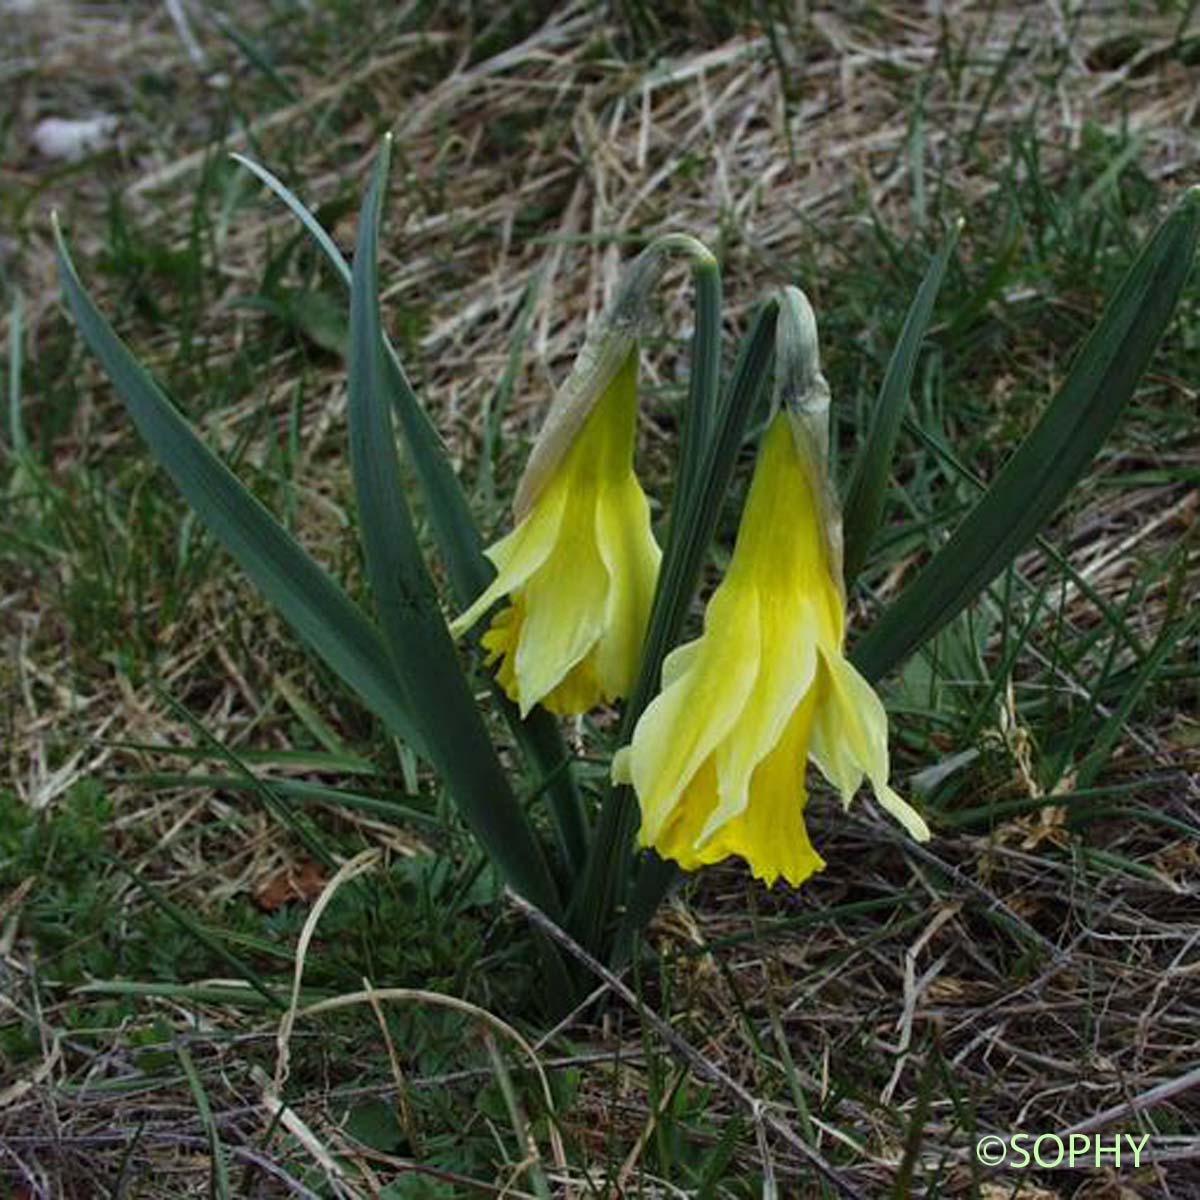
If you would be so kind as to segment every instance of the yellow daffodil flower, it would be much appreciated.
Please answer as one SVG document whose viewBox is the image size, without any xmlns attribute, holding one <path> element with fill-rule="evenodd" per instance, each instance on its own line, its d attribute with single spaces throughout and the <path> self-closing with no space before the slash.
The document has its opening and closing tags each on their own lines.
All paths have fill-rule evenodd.
<svg viewBox="0 0 1200 1200">
<path fill-rule="evenodd" d="M 844 612 L 840 557 L 840 522 L 825 475 L 823 434 L 814 432 L 828 411 L 828 389 L 815 367 L 809 364 L 806 395 L 818 397 L 813 412 L 777 411 L 764 437 L 728 571 L 707 605 L 702 637 L 677 648 L 663 663 L 662 690 L 638 721 L 630 745 L 617 754 L 614 777 L 633 784 L 641 806 L 640 842 L 688 870 L 738 854 L 768 886 L 781 876 L 795 886 L 826 865 L 809 840 L 804 820 L 806 765 L 811 758 L 848 804 L 865 776 L 880 803 L 915 839 L 928 840 L 929 832 L 922 818 L 890 787 L 886 713 L 872 688 L 843 656 Z M 810 335 L 815 356 L 815 322 Z"/>
<path fill-rule="evenodd" d="M 611 305 L 585 346 L 549 412 L 516 491 L 514 531 L 485 551 L 499 572 L 490 585 L 450 627 L 456 636 L 471 628 L 498 600 L 508 599 L 480 640 L 503 688 L 525 716 L 538 703 L 559 714 L 576 714 L 628 694 L 635 684 L 661 557 L 650 528 L 648 504 L 633 472 L 637 406 L 638 336 L 646 318 L 649 295 L 661 277 L 668 253 L 681 252 L 700 264 L 715 265 L 709 250 L 686 234 L 667 234 L 655 240 L 629 265 Z"/>
<path fill-rule="evenodd" d="M 499 571 L 492 583 L 450 627 L 456 635 L 473 626 L 501 597 L 509 598 L 481 639 L 502 687 L 525 715 L 538 702 L 557 713 L 579 713 L 628 693 L 634 683 L 660 561 L 660 550 L 651 533 L 647 500 L 633 472 L 637 401 L 637 346 L 632 337 L 614 337 L 586 362 L 583 375 L 595 396 L 588 412 L 576 388 L 567 405 L 556 405 L 531 459 L 516 502 L 521 519 L 512 532 L 485 551 Z"/>
</svg>

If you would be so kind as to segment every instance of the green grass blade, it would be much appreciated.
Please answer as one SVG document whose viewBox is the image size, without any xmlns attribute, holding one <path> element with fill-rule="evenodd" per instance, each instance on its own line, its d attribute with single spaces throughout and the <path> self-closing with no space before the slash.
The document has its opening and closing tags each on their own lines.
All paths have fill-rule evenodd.
<svg viewBox="0 0 1200 1200">
<path fill-rule="evenodd" d="M 844 577 L 847 588 L 851 587 L 865 563 L 882 518 L 893 456 L 916 365 L 937 297 L 963 225 L 960 219 L 948 232 L 927 271 L 909 309 L 899 338 L 891 356 L 873 412 L 869 429 L 852 473 L 843 512 L 844 548 Z"/>
<path fill-rule="evenodd" d="M 432 812 L 426 812 L 385 796 L 375 796 L 333 787 L 305 780 L 276 778 L 269 781 L 273 791 L 299 804 L 322 804 L 364 811 L 395 821 L 423 825 L 435 830 L 442 828 L 444 823 L 441 817 Z M 153 788 L 205 788 L 223 792 L 257 792 L 263 780 L 259 777 L 248 778 L 243 775 L 210 774 L 195 772 L 150 771 L 121 773 L 121 782 Z"/>
<path fill-rule="evenodd" d="M 278 92 L 284 101 L 293 104 L 299 102 L 300 97 L 288 81 L 275 67 L 270 60 L 269 54 L 227 17 L 216 10 L 209 10 L 209 16 L 221 34 L 239 50 L 250 65 L 258 71 Z"/>
<path fill-rule="evenodd" d="M 350 266 L 329 234 L 305 205 L 277 177 L 254 161 L 238 153 L 232 153 L 230 157 L 261 180 L 293 213 L 309 233 L 330 264 L 349 290 L 351 281 Z"/>
<path fill-rule="evenodd" d="M 24 338 L 24 305 L 21 293 L 15 290 L 11 307 L 9 334 L 8 413 L 10 448 L 19 461 L 28 457 L 28 446 L 21 415 L 21 385 Z"/>
<path fill-rule="evenodd" d="M 1191 267 L 1200 221 L 1200 188 L 1190 189 L 1142 250 L 1076 358 L 1068 378 L 1039 421 L 1003 467 L 995 481 L 942 548 L 856 645 L 851 658 L 868 679 L 877 679 L 895 667 L 966 607 L 1033 537 L 1054 512 L 1100 448 L 1130 397 L 1171 317 Z"/>
<path fill-rule="evenodd" d="M 348 412 L 351 459 L 367 573 L 389 653 L 423 734 L 430 758 L 487 854 L 513 888 L 548 912 L 561 912 L 558 896 L 540 846 L 524 812 L 515 797 L 487 733 L 455 651 L 422 555 L 404 493 L 384 379 L 384 352 L 378 294 L 378 236 L 391 142 L 385 142 L 360 217 L 352 280 Z"/>
<path fill-rule="evenodd" d="M 292 833 L 314 859 L 332 870 L 337 868 L 335 858 L 307 819 L 296 813 L 282 796 L 278 794 L 269 782 L 255 774 L 233 749 L 225 745 L 198 720 L 185 705 L 176 700 L 162 687 L 156 686 L 155 691 L 176 717 L 186 722 L 197 736 L 218 756 L 226 761 L 235 773 L 245 780 L 270 815 Z"/>
<path fill-rule="evenodd" d="M 384 722 L 392 733 L 425 752 L 378 633 L 345 594 L 204 443 L 115 333 L 84 290 L 56 223 L 55 230 L 61 287 L 81 334 L 105 370 L 150 449 L 203 522 L 298 634 Z"/>
<path fill-rule="evenodd" d="M 114 862 L 114 866 L 121 870 L 147 899 L 191 937 L 223 962 L 251 988 L 273 1006 L 282 1010 L 286 1005 L 261 976 L 220 941 L 197 923 L 188 912 L 171 901 L 156 887 L 145 880 L 135 871 L 119 862 Z"/>
<path fill-rule="evenodd" d="M 218 1200 L 228 1200 L 232 1195 L 224 1152 L 208 1096 L 192 1059 L 184 1043 L 178 1041 L 175 1046 L 176 1053 L 188 1082 L 209 1146 L 211 1165 L 211 1176 L 210 1193 Z"/>
<path fill-rule="evenodd" d="M 483 542 L 467 499 L 438 434 L 412 388 L 392 344 L 385 338 L 385 379 L 409 458 L 421 491 L 432 532 L 447 571 L 452 597 L 464 609 L 489 585 L 496 571 L 483 552 Z M 553 779 L 546 791 L 563 859 L 575 872 L 581 870 L 590 833 L 574 772 L 562 769 L 570 756 L 554 718 L 542 708 L 535 709 L 525 721 L 497 685 L 493 687 L 498 705 L 539 781 Z M 240 154 L 231 157 L 257 177 L 296 216 L 349 291 L 352 280 L 351 268 L 331 237 L 301 200 L 270 171 Z"/>
<path fill-rule="evenodd" d="M 1121 797 L 1120 811 L 1131 815 L 1135 808 L 1133 800 L 1155 788 L 1166 788 L 1178 783 L 1177 777 L 1168 774 L 1141 777 L 1130 783 L 1080 789 L 1008 801 L 992 801 L 983 805 L 944 811 L 938 815 L 938 829 L 958 830 L 977 826 L 984 829 L 997 826 L 1007 819 L 1031 812 L 1046 805 L 1049 800 L 1070 810 L 1078 808 L 1086 813 L 1099 808 L 1098 800 L 1110 797 Z"/>
<path fill-rule="evenodd" d="M 370 761 L 350 752 L 341 738 L 306 700 L 286 676 L 278 675 L 273 680 L 272 689 L 287 705 L 314 738 L 325 750 L 324 756 L 317 752 L 305 752 L 311 762 L 318 762 L 325 758 L 334 769 L 348 771 L 352 773 L 371 773 L 374 768 Z"/>
<path fill-rule="evenodd" d="M 1076 771 L 1076 785 L 1084 790 L 1090 786 L 1106 763 L 1126 722 L 1148 687 L 1155 679 L 1162 665 L 1172 652 L 1187 644 L 1200 623 L 1200 609 L 1194 609 L 1190 615 L 1177 623 L 1170 613 L 1156 643 L 1133 679 L 1123 692 L 1120 702 L 1091 740 L 1092 746 Z"/>
<path fill-rule="evenodd" d="M 344 775 L 379 776 L 379 770 L 370 760 L 354 754 L 332 754 L 324 751 L 275 749 L 260 750 L 242 749 L 237 753 L 240 763 L 277 768 Z M 174 745 L 167 741 L 162 742 L 106 738 L 97 740 L 97 744 L 107 748 L 176 756 L 202 762 L 227 757 L 203 745 Z"/>
<path fill-rule="evenodd" d="M 72 989 L 72 994 L 109 996 L 133 998 L 167 998 L 196 1003 L 208 1003 L 259 1009 L 266 1006 L 282 1009 L 287 1007 L 273 995 L 263 996 L 250 987 L 243 987 L 229 982 L 209 984 L 182 984 L 154 981 L 100 980 L 80 985 Z M 300 994 L 302 1004 L 313 1003 L 327 997 L 327 992 L 303 989 Z"/>
</svg>

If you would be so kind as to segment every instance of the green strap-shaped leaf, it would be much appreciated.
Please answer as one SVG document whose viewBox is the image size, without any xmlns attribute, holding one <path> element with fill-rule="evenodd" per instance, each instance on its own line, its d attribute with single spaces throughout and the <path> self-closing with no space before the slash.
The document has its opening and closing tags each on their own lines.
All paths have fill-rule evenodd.
<svg viewBox="0 0 1200 1200">
<path fill-rule="evenodd" d="M 378 633 L 349 598 L 204 443 L 119 338 L 84 290 L 56 223 L 55 230 L 61 287 L 81 334 L 101 364 L 150 449 L 205 525 L 300 636 L 384 722 L 390 731 L 424 754 L 425 749 Z"/>
<path fill-rule="evenodd" d="M 778 298 L 766 303 L 742 343 L 723 398 L 718 427 L 719 439 L 709 450 L 709 460 L 702 470 L 703 488 L 697 502 L 704 519 L 688 532 L 687 558 L 697 557 L 692 589 L 719 517 L 749 416 L 757 410 L 770 375 L 776 340 Z M 677 866 L 648 849 L 642 856 L 609 957 L 614 966 L 627 961 L 635 936 L 647 925 L 664 897 L 682 874 Z M 629 788 L 615 789 L 623 803 L 616 816 L 625 824 L 616 832 L 629 843 L 637 826 L 638 814 L 636 797 Z M 678 637 L 686 607 L 677 613 L 678 622 L 671 642 L 666 645 L 648 692 L 637 692 L 638 716 L 658 690 L 662 657 Z M 637 716 L 627 719 L 622 742 L 630 740 Z M 683 604 L 690 603 L 692 590 L 688 590 Z"/>
<path fill-rule="evenodd" d="M 423 496 L 435 539 L 442 553 L 454 595 L 463 606 L 471 602 L 488 586 L 495 571 L 483 554 L 482 541 L 467 500 L 438 433 L 412 389 L 394 348 L 388 341 L 385 350 L 386 383 Z M 352 270 L 333 240 L 305 205 L 272 173 L 246 157 L 234 153 L 232 157 L 265 184 L 298 218 L 348 290 L 351 286 Z"/>
<path fill-rule="evenodd" d="M 1000 471 L 994 482 L 946 543 L 856 645 L 851 658 L 868 679 L 877 679 L 909 656 L 967 606 L 994 577 L 1006 567 L 1051 516 L 1098 451 L 1130 398 L 1171 318 L 1192 264 L 1200 221 L 1200 188 L 1191 188 L 1159 228 L 1134 262 L 1076 359 L 1066 381 L 1037 424 Z"/>
<path fill-rule="evenodd" d="M 708 375 L 691 383 L 718 417 L 706 444 L 695 446 L 703 460 L 693 476 L 697 483 L 686 503 L 679 503 L 672 517 L 637 685 L 626 706 L 618 744 L 628 744 L 639 717 L 660 688 L 662 663 L 671 648 L 678 643 L 726 495 L 750 414 L 756 408 L 769 375 L 778 306 L 774 299 L 761 309 L 749 334 L 743 341 L 729 382 L 718 407 L 710 392 L 719 388 L 719 380 Z M 609 789 L 601 812 L 573 923 L 585 945 L 595 949 L 603 946 L 617 903 L 624 902 L 639 814 L 637 799 L 629 786 L 614 786 Z M 660 892 L 633 916 L 627 912 L 626 923 L 639 927 L 651 914 Z M 693 363 L 712 362 L 706 351 L 695 350 Z"/>
<path fill-rule="evenodd" d="M 391 143 L 386 139 L 361 211 L 352 276 L 350 329 L 348 414 L 351 458 L 367 572 L 389 654 L 432 762 L 491 860 L 513 888 L 551 915 L 562 910 L 540 846 L 500 764 L 462 670 L 417 539 L 402 485 L 385 380 L 385 357 L 378 297 L 378 232 Z"/>
<path fill-rule="evenodd" d="M 8 418 L 10 442 L 10 450 L 19 462 L 29 458 L 29 450 L 21 414 L 21 384 L 24 338 L 23 320 L 24 304 L 21 292 L 15 289 L 10 316 L 9 341 Z"/>
<path fill-rule="evenodd" d="M 899 338 L 891 356 L 870 421 L 870 426 L 853 470 L 843 510 L 844 559 L 843 568 L 846 587 L 850 588 L 864 565 L 882 517 L 894 451 L 920 350 L 932 315 L 935 301 L 962 228 L 961 219 L 952 226 L 931 263 L 912 302 Z"/>
<path fill-rule="evenodd" d="M 392 344 L 385 338 L 385 385 L 391 398 L 411 464 L 423 497 L 433 536 L 446 567 L 452 596 L 463 609 L 488 587 L 496 571 L 483 552 L 483 543 L 468 501 L 437 432 L 411 386 Z M 496 685 L 494 690 L 499 707 L 540 780 L 550 780 L 547 790 L 560 848 L 565 862 L 575 871 L 581 870 L 589 837 L 586 817 L 574 773 L 563 767 L 570 759 L 555 718 L 539 706 L 523 721 L 518 710 Z M 297 217 L 348 289 L 351 285 L 351 268 L 330 236 L 302 201 L 277 176 L 249 159 L 235 153 L 233 158 L 262 181 Z"/>
</svg>

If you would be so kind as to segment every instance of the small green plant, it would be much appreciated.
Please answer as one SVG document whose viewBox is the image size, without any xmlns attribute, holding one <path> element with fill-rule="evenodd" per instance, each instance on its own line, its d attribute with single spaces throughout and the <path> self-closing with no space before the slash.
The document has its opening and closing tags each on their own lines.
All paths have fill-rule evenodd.
<svg viewBox="0 0 1200 1200">
<path fill-rule="evenodd" d="M 501 879 L 601 958 L 621 960 L 669 887 L 677 869 L 740 853 L 763 878 L 799 881 L 820 864 L 803 833 L 804 767 L 810 756 L 848 800 L 865 775 L 879 800 L 916 837 L 929 836 L 926 822 L 888 785 L 886 717 L 870 685 L 901 664 L 973 601 L 1034 537 L 1087 467 L 1134 392 L 1188 278 L 1200 221 L 1200 189 L 1190 190 L 1140 251 L 1053 400 L 951 536 L 843 656 L 845 594 L 867 562 L 881 521 L 892 460 L 917 357 L 960 230 L 954 226 L 931 261 L 892 356 L 842 500 L 825 467 L 830 397 L 819 367 L 815 318 L 803 294 L 789 287 L 763 302 L 724 382 L 720 372 L 721 284 L 717 260 L 693 238 L 673 234 L 650 245 L 632 265 L 613 307 L 593 333 L 550 415 L 518 489 L 514 532 L 486 550 L 462 488 L 382 326 L 376 250 L 391 146 L 386 141 L 362 208 L 352 269 L 311 212 L 265 168 L 239 159 L 295 213 L 348 290 L 349 449 L 374 620 L 365 614 L 206 446 L 93 305 L 58 234 L 61 285 L 81 333 L 113 382 L 146 442 L 197 514 L 302 639 L 441 780 Z M 670 253 L 684 253 L 693 267 L 696 317 L 688 397 L 670 518 L 660 555 L 632 466 L 639 342 L 650 294 Z M 680 644 L 750 416 L 761 408 L 773 378 L 774 399 L 733 562 L 708 606 L 703 638 Z M 601 702 L 621 702 L 616 769 L 590 794 L 553 715 L 584 711 Z M 494 665 L 494 701 L 519 755 L 503 757 L 454 640 L 504 601 L 478 645 Z M 398 460 L 394 421 L 440 557 L 443 597 L 422 551 Z M 561 995 L 575 994 L 571 970 L 546 946 Z"/>
</svg>

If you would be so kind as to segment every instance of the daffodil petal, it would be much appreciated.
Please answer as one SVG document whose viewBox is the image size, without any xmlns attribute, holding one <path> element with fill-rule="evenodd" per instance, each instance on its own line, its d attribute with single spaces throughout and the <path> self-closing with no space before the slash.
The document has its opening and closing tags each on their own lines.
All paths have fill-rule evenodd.
<svg viewBox="0 0 1200 1200">
<path fill-rule="evenodd" d="M 714 862 L 736 853 L 750 865 L 753 874 L 769 887 L 781 876 L 796 887 L 815 872 L 824 869 L 825 862 L 811 844 L 803 816 L 807 797 L 804 775 L 807 745 L 815 709 L 815 695 L 808 695 L 791 713 L 787 726 L 769 754 L 758 763 L 751 780 L 749 802 L 739 814 L 723 824 L 694 852 L 697 862 Z"/>
<path fill-rule="evenodd" d="M 519 703 L 519 689 L 513 665 L 524 619 L 523 608 L 518 598 L 499 610 L 480 639 L 480 644 L 487 653 L 489 664 L 496 664 L 496 679 L 510 700 Z"/>
<path fill-rule="evenodd" d="M 520 489 L 517 510 L 522 515 L 515 530 L 486 551 L 499 573 L 450 628 L 456 635 L 466 630 L 505 595 L 510 606 L 497 615 L 483 639 L 501 686 L 525 716 L 539 701 L 554 713 L 575 714 L 628 692 L 634 682 L 660 559 L 650 528 L 648 506 L 632 470 L 636 426 L 638 357 L 636 343 L 627 336 L 620 346 L 606 344 L 604 363 L 584 363 L 553 409 Z"/>
<path fill-rule="evenodd" d="M 675 681 L 692 668 L 705 640 L 701 637 L 680 645 L 665 656 L 661 671 L 661 689 L 664 690 L 670 687 Z"/>
<path fill-rule="evenodd" d="M 584 712 L 601 702 L 605 697 L 605 691 L 597 675 L 595 667 L 595 651 L 593 650 L 573 665 L 557 685 L 542 697 L 541 702 L 549 711 L 562 715 Z"/>
<path fill-rule="evenodd" d="M 704 856 L 698 845 L 699 831 L 716 799 L 716 775 L 712 758 L 707 758 L 686 785 L 677 804 L 666 814 L 661 826 L 651 839 L 644 821 L 639 836 L 642 846 L 651 845 L 661 857 L 673 860 L 684 870 L 692 870 L 718 859 Z"/>
<path fill-rule="evenodd" d="M 748 802 L 751 774 L 779 740 L 798 703 L 812 685 L 816 664 L 815 646 L 824 633 L 818 615 L 824 592 L 831 591 L 827 571 L 823 571 L 815 496 L 799 469 L 800 460 L 788 420 L 773 421 L 765 437 L 746 502 L 728 578 L 742 581 L 739 592 L 758 607 L 762 651 L 754 690 L 738 719 L 717 750 L 718 800 L 700 836 L 707 839 L 715 829 L 744 810 Z"/>
<path fill-rule="evenodd" d="M 722 584 L 710 601 L 702 643 L 693 653 L 690 666 L 647 707 L 636 727 L 632 743 L 631 773 L 641 804 L 646 839 L 652 844 L 689 782 L 738 718 L 754 686 L 758 670 L 760 647 L 758 607 L 735 589 Z"/>
<path fill-rule="evenodd" d="M 865 776 L 886 781 L 888 775 L 887 726 L 886 715 L 878 696 L 852 665 L 839 654 L 822 649 L 818 687 L 821 695 L 814 723 L 810 754 L 829 782 L 840 791 L 844 805 L 848 805 Z"/>
<path fill-rule="evenodd" d="M 872 780 L 875 795 L 880 806 L 898 821 L 909 835 L 919 842 L 930 841 L 931 833 L 927 824 L 914 808 L 887 784 Z"/>
<path fill-rule="evenodd" d="M 457 637 L 470 628 L 501 598 L 517 590 L 539 569 L 553 550 L 558 537 L 566 503 L 566 491 L 562 487 L 547 490 L 541 502 L 515 529 L 484 552 L 497 568 L 498 574 L 476 600 L 458 617 L 450 623 L 451 633 Z"/>
<path fill-rule="evenodd" d="M 823 653 L 822 658 L 823 687 L 810 751 L 813 759 L 831 783 L 840 790 L 844 804 L 848 804 L 865 775 L 871 784 L 877 800 L 917 841 L 929 840 L 930 832 L 924 820 L 888 783 L 889 772 L 886 713 L 876 693 L 854 667 L 839 654 Z"/>
<path fill-rule="evenodd" d="M 522 591 L 525 619 L 514 662 L 523 714 L 561 682 L 570 670 L 593 648 L 603 629 L 609 586 L 608 575 L 594 541 L 594 498 L 579 488 L 567 501 L 557 542 L 536 573 L 528 579 Z"/>
<path fill-rule="evenodd" d="M 632 783 L 631 753 L 630 747 L 626 745 L 615 752 L 611 765 L 611 778 L 613 783 L 619 785 L 628 785 Z"/>
<path fill-rule="evenodd" d="M 603 632 L 596 649 L 595 670 L 605 692 L 610 695 L 626 695 L 633 688 L 662 554 L 651 533 L 648 502 L 635 478 L 631 474 L 617 485 L 603 487 L 598 494 L 595 513 L 597 546 L 608 575 L 608 593 Z"/>
<path fill-rule="evenodd" d="M 743 812 L 751 798 L 751 779 L 762 762 L 779 743 L 785 729 L 814 680 L 816 668 L 815 638 L 817 622 L 810 605 L 786 605 L 765 597 L 760 600 L 759 615 L 763 650 L 755 686 L 733 727 L 716 750 L 719 799 L 700 835 L 707 839 L 721 825 Z"/>
</svg>

